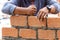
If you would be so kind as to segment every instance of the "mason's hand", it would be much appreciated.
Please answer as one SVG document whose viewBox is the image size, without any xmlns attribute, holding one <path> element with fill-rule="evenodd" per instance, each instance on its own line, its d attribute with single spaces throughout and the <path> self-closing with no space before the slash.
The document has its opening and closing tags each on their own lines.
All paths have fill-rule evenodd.
<svg viewBox="0 0 60 40">
<path fill-rule="evenodd" d="M 30 15 L 34 15 L 36 13 L 37 9 L 35 5 L 30 5 L 27 9 L 27 14 Z"/>
<path fill-rule="evenodd" d="M 37 15 L 37 17 L 40 21 L 41 18 L 43 21 L 44 18 L 44 16 L 45 18 L 49 11 L 46 7 L 45 7 L 41 9 L 40 9 Z"/>
</svg>

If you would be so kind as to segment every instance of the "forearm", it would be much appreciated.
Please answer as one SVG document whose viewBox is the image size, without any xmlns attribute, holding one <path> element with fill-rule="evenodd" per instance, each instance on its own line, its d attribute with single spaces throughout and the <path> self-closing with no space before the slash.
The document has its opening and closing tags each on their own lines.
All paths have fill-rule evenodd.
<svg viewBox="0 0 60 40">
<path fill-rule="evenodd" d="M 25 14 L 26 12 L 26 8 L 18 7 L 17 8 L 18 4 L 17 5 L 18 1 L 16 0 L 11 0 L 13 1 L 6 2 L 3 7 L 2 10 L 3 13 L 11 15 L 18 14 Z"/>
<path fill-rule="evenodd" d="M 15 5 L 10 3 L 6 3 L 2 9 L 2 12 L 8 14 L 12 15 L 15 14 L 27 14 L 27 10 L 28 12 L 27 8 L 23 7 L 19 7 Z"/>
<path fill-rule="evenodd" d="M 50 12 L 53 13 L 58 13 L 60 10 L 60 4 L 58 4 L 56 0 L 47 0 L 47 4 L 51 6 L 52 7 Z"/>
<path fill-rule="evenodd" d="M 2 13 L 3 11 L 4 13 L 12 15 L 17 14 L 22 14 L 33 15 L 35 13 L 36 13 L 37 8 L 36 7 L 35 5 L 31 5 L 28 7 L 20 7 L 8 2 L 9 3 L 6 3 L 2 9 Z"/>
<path fill-rule="evenodd" d="M 28 12 L 27 8 L 23 7 L 17 7 L 15 8 L 13 13 L 16 14 L 27 14 L 27 10 Z"/>
</svg>

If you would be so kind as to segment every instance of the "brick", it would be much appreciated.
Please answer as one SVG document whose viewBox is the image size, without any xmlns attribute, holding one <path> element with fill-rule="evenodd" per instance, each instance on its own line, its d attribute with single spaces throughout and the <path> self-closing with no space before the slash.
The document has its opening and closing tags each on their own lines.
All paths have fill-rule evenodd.
<svg viewBox="0 0 60 40">
<path fill-rule="evenodd" d="M 59 40 L 60 40 L 60 38 L 58 39 Z"/>
<path fill-rule="evenodd" d="M 27 26 L 27 18 L 26 17 L 28 16 L 24 16 L 20 15 L 21 16 L 11 16 L 10 21 L 11 19 L 11 25 L 18 26 L 22 26 L 23 27 Z"/>
<path fill-rule="evenodd" d="M 11 36 L 9 37 L 18 37 L 18 34 L 17 29 L 13 28 L 2 28 L 2 36 L 5 37 L 5 36 L 7 37 Z"/>
<path fill-rule="evenodd" d="M 57 33 L 57 37 L 60 38 L 60 30 L 58 30 Z"/>
<path fill-rule="evenodd" d="M 48 28 L 58 28 L 59 30 L 60 26 L 60 17 L 56 17 L 54 18 L 48 18 L 47 22 L 48 24 Z"/>
<path fill-rule="evenodd" d="M 39 19 L 37 19 L 37 16 L 29 16 L 28 19 L 28 23 L 30 27 L 34 27 L 41 28 L 42 26 L 46 26 L 46 25 L 45 21 L 39 21 Z"/>
<path fill-rule="evenodd" d="M 41 39 L 50 39 L 48 40 L 53 39 L 55 38 L 55 31 L 53 30 L 45 30 L 39 29 L 38 32 L 38 38 Z"/>
<path fill-rule="evenodd" d="M 20 33 L 19 31 L 20 35 L 19 33 L 20 37 L 30 39 L 36 39 L 36 32 L 34 30 L 30 29 L 20 29 Z"/>
</svg>

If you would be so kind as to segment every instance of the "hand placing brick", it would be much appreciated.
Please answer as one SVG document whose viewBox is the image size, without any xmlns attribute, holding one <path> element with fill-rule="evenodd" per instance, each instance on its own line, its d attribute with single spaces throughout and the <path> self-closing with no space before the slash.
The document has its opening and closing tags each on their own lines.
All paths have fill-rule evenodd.
<svg viewBox="0 0 60 40">
<path fill-rule="evenodd" d="M 18 37 L 18 33 L 17 29 L 13 28 L 2 28 L 2 37 Z"/>
<path fill-rule="evenodd" d="M 46 20 L 47 26 L 50 30 L 51 29 L 60 29 L 60 16 L 57 14 L 48 14 L 47 21 Z M 44 22 L 43 21 L 43 23 L 44 23 Z"/>
<path fill-rule="evenodd" d="M 27 18 L 26 17 L 28 16 L 24 16 L 20 15 L 21 16 L 11 16 L 10 21 L 11 19 L 11 25 L 15 26 L 26 27 L 27 25 Z"/>
<path fill-rule="evenodd" d="M 55 39 L 55 31 L 53 30 L 45 30 L 39 29 L 38 32 L 38 38 L 41 39 L 46 39 L 50 40 Z"/>
<path fill-rule="evenodd" d="M 34 27 L 39 28 L 47 26 L 46 25 L 46 20 L 42 21 L 38 21 L 40 20 L 36 17 L 38 16 L 29 16 L 28 19 L 28 23 L 30 27 Z"/>
</svg>

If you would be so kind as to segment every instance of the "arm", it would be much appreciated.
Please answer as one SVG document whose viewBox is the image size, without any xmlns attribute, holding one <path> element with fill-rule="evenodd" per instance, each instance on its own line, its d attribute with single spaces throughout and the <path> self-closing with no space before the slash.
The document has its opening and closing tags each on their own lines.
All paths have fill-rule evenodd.
<svg viewBox="0 0 60 40">
<path fill-rule="evenodd" d="M 2 7 L 2 12 L 6 13 L 7 14 L 13 15 L 14 14 L 31 14 L 36 12 L 36 7 L 32 5 L 31 5 L 28 7 L 19 7 L 18 4 L 18 0 L 14 0 L 10 1 L 6 3 L 5 4 L 3 8 Z M 19 0 L 19 2 L 20 2 L 20 1 Z"/>
<path fill-rule="evenodd" d="M 30 15 L 34 15 L 34 12 L 35 14 L 37 10 L 35 6 L 36 5 L 30 5 L 30 6 L 26 8 L 27 7 L 23 8 L 25 7 L 16 7 L 14 11 L 14 14 L 25 14 Z"/>
<path fill-rule="evenodd" d="M 43 19 L 45 17 L 47 17 L 45 16 L 49 13 L 53 13 L 54 14 L 60 11 L 60 6 L 59 8 L 60 5 L 56 2 L 58 1 L 52 0 L 46 0 L 47 2 L 46 1 L 47 5 L 49 5 L 51 7 L 50 10 L 46 7 L 43 8 L 39 10 L 38 15 L 37 14 L 38 19 Z M 45 10 L 46 10 L 46 11 L 45 12 Z"/>
<path fill-rule="evenodd" d="M 2 9 L 2 12 L 8 14 L 13 15 L 13 12 L 16 7 L 17 2 L 15 1 L 17 0 L 11 0 L 13 1 L 9 1 L 5 3 Z M 15 2 L 16 2 L 16 3 L 15 3 Z"/>
<path fill-rule="evenodd" d="M 60 6 L 57 2 L 56 0 L 47 0 L 47 5 L 50 5 L 51 8 L 50 13 L 56 13 L 60 11 Z"/>
</svg>

